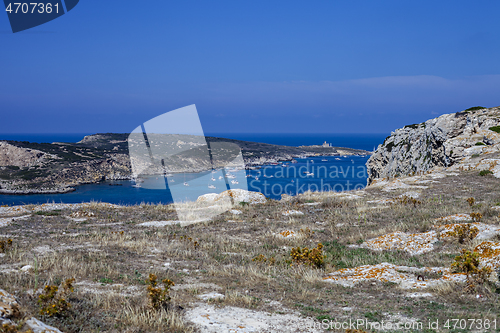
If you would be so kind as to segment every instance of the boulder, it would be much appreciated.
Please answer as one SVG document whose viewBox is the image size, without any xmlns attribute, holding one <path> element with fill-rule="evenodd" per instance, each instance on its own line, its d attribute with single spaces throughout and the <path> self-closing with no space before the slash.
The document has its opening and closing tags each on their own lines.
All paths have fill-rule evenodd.
<svg viewBox="0 0 500 333">
<path fill-rule="evenodd" d="M 20 313 L 20 307 L 14 296 L 8 293 L 4 290 L 0 289 L 0 321 L 9 319 L 14 317 Z"/>
<path fill-rule="evenodd" d="M 266 202 L 266 197 L 262 193 L 258 192 L 254 192 L 241 189 L 234 189 L 225 191 L 219 194 L 211 193 L 203 195 L 197 198 L 197 202 L 201 202 L 216 203 L 230 200 L 231 197 L 235 204 L 242 202 L 247 202 L 251 204 L 257 204 Z"/>
<path fill-rule="evenodd" d="M 34 332 L 32 333 L 64 333 L 58 329 L 45 324 L 37 319 L 33 317 L 27 321 L 26 322 L 26 326 Z"/>
</svg>

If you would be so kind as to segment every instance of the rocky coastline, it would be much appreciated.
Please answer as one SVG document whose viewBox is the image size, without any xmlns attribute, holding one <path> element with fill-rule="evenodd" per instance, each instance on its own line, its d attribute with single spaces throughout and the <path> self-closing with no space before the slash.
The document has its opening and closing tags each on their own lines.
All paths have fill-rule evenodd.
<svg viewBox="0 0 500 333">
<path fill-rule="evenodd" d="M 36 143 L 13 141 L 0 141 L 0 194 L 18 195 L 23 194 L 59 194 L 74 191 L 76 186 L 87 184 L 92 184 L 110 180 L 133 180 L 127 142 L 128 134 L 105 133 L 87 136 L 78 143 Z M 241 150 L 246 167 L 251 168 L 269 164 L 316 156 L 367 155 L 368 151 L 346 148 L 313 146 L 291 147 L 211 137 L 207 137 L 207 142 L 227 142 L 238 145 Z M 167 172 L 173 173 L 184 172 L 188 173 L 205 171 L 210 169 L 212 165 L 206 165 L 192 157 L 186 157 L 177 168 L 173 168 Z"/>
</svg>

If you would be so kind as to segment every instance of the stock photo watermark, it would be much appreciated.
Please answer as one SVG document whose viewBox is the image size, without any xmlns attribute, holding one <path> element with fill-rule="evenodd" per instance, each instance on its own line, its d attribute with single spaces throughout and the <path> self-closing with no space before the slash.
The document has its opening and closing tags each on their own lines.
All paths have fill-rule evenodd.
<svg viewBox="0 0 500 333">
<path fill-rule="evenodd" d="M 37 26 L 44 24 L 60 17 L 72 10 L 79 2 L 79 0 L 53 0 L 21 1 L 4 0 L 5 10 L 8 16 L 11 28 L 14 33 L 30 29 Z"/>
<path fill-rule="evenodd" d="M 367 330 L 365 331 L 378 330 L 414 331 L 431 330 L 439 330 L 443 329 L 450 330 L 497 330 L 497 320 L 492 320 L 479 318 L 457 319 L 459 318 L 441 320 L 437 319 L 427 319 L 425 322 L 413 320 L 393 322 L 391 321 L 372 321 L 366 319 L 350 319 L 342 321 L 331 320 L 325 319 L 320 322 L 316 322 L 312 320 L 301 321 L 292 324 L 291 328 L 303 331 L 315 329 L 320 330 L 333 330 L 337 331 L 356 330 Z"/>
<path fill-rule="evenodd" d="M 307 192 L 340 192 L 354 190 L 359 190 L 364 188 L 364 183 L 367 178 L 367 171 L 366 166 L 362 165 L 354 166 L 355 165 L 343 166 L 332 165 L 328 166 L 323 165 L 319 166 L 310 165 L 309 160 L 305 166 L 295 167 L 293 164 L 285 168 L 276 168 L 268 165 L 256 170 L 256 175 L 249 183 L 250 187 L 262 193 L 266 196 L 280 196 L 284 194 L 295 194 Z M 268 182 L 271 180 L 284 180 L 284 182 L 275 183 Z"/>
<path fill-rule="evenodd" d="M 306 192 L 338 192 L 363 189 L 367 178 L 367 170 L 365 165 L 357 165 L 354 160 L 346 157 L 334 163 L 324 159 L 315 164 L 312 157 L 278 163 L 273 162 L 260 166 L 246 167 L 240 146 L 220 137 L 216 140 L 205 137 L 195 105 L 185 107 L 168 112 L 147 121 L 136 128 L 128 137 L 129 154 L 132 168 L 132 176 L 136 183 L 135 186 L 149 189 L 168 190 L 180 220 L 185 221 L 197 221 L 206 220 L 227 211 L 241 202 L 248 202 L 252 196 L 280 198 L 285 194 L 293 195 Z"/>
</svg>

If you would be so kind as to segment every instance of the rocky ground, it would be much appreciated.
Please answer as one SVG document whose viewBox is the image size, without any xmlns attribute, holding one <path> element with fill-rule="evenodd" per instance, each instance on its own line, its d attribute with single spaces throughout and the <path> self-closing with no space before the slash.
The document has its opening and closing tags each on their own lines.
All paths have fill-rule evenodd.
<svg viewBox="0 0 500 333">
<path fill-rule="evenodd" d="M 125 207 L 99 204 L 4 207 L 0 208 L 0 240 L 12 239 L 13 245 L 0 257 L 0 288 L 16 298 L 20 313 L 2 317 L 21 324 L 33 317 L 64 332 L 323 332 L 320 322 L 326 320 L 334 328 L 350 320 L 393 325 L 407 325 L 418 332 L 420 323 L 428 331 L 448 331 L 444 326 L 448 319 L 478 319 L 493 324 L 500 312 L 500 292 L 497 273 L 500 265 L 500 180 L 490 175 L 480 176 L 478 170 L 464 171 L 444 170 L 417 176 L 380 181 L 362 191 L 343 193 L 310 193 L 281 200 L 253 200 L 253 204 L 240 205 L 208 221 L 181 225 L 172 206 L 152 205 Z M 75 290 L 67 298 L 72 307 L 60 316 L 41 315 L 38 300 L 45 285 L 57 285 L 69 278 L 75 278 Z M 481 265 L 494 268 L 486 281 L 467 290 L 466 274 L 453 271 L 450 266 L 463 248 L 478 252 Z M 145 281 L 150 273 L 173 281 L 168 309 L 152 310 Z M 324 263 L 318 267 L 296 263 L 291 256 L 292 248 L 315 248 L 320 242 L 323 246 Z M 477 226 L 478 234 L 462 242 L 452 233 L 457 225 Z M 429 321 L 439 321 L 439 328 L 428 329 Z M 376 326 L 362 327 L 366 331 L 379 331 Z M 457 326 L 454 331 L 474 331 Z M 496 331 L 484 327 L 475 331 Z"/>
</svg>

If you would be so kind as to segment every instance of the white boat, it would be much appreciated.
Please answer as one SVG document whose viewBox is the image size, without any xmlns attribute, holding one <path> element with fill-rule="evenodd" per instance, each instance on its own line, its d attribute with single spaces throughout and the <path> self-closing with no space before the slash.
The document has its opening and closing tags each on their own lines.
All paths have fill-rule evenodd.
<svg viewBox="0 0 500 333">
<path fill-rule="evenodd" d="M 323 162 L 327 162 L 329 160 L 325 159 L 320 160 Z"/>
<path fill-rule="evenodd" d="M 133 184 L 132 187 L 139 188 L 143 187 L 139 184 Z"/>
<path fill-rule="evenodd" d="M 188 186 L 190 185 L 186 182 L 184 182 L 183 184 L 184 186 Z"/>
<path fill-rule="evenodd" d="M 171 179 L 170 182 L 175 182 L 175 180 L 173 179 Z"/>
<path fill-rule="evenodd" d="M 232 179 L 237 178 L 235 176 L 231 174 L 227 174 L 226 177 L 230 179 Z"/>
<path fill-rule="evenodd" d="M 259 180 L 259 177 L 255 177 L 255 180 Z"/>
<path fill-rule="evenodd" d="M 208 188 L 212 189 L 216 189 L 217 188 L 213 185 L 209 185 Z"/>
<path fill-rule="evenodd" d="M 213 177 L 212 176 L 211 181 L 215 181 L 217 180 Z"/>
<path fill-rule="evenodd" d="M 223 180 L 224 177 L 223 176 L 219 176 L 219 180 Z"/>
<path fill-rule="evenodd" d="M 335 160 L 342 160 L 339 158 L 335 158 Z"/>
<path fill-rule="evenodd" d="M 234 184 L 239 184 L 239 182 L 235 180 L 232 180 L 231 183 Z"/>
</svg>

